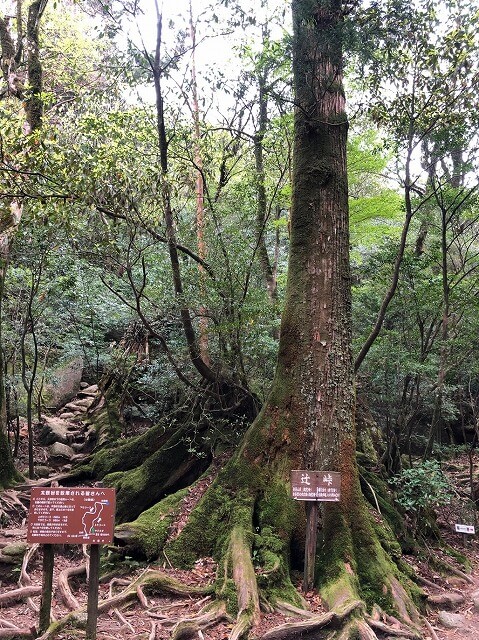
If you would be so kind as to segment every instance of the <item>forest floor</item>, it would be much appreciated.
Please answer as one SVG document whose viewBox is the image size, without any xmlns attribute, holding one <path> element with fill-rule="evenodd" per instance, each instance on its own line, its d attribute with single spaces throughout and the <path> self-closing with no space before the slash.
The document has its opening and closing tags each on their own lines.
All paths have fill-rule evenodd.
<svg viewBox="0 0 479 640">
<path fill-rule="evenodd" d="M 458 507 L 450 506 L 440 509 L 437 521 L 447 548 L 430 540 L 426 542 L 424 555 L 404 557 L 419 578 L 422 588 L 429 598 L 426 618 L 430 626 L 424 627 L 423 638 L 434 640 L 479 640 L 479 536 L 456 534 L 454 528 L 455 523 L 471 524 Z M 171 637 L 171 630 L 179 620 L 192 617 L 208 603 L 208 597 L 149 596 L 141 601 L 135 600 L 122 607 L 113 608 L 99 616 L 97 636 L 99 640 L 163 640 Z M 0 637 L 8 637 L 8 628 L 33 629 L 38 623 L 39 593 L 42 582 L 42 549 L 37 545 L 31 549 L 29 560 L 23 571 L 0 564 Z M 54 581 L 52 611 L 54 618 L 59 620 L 71 610 L 67 605 L 70 595 L 78 606 L 85 607 L 87 599 L 87 580 L 83 565 L 87 564 L 86 548 L 79 546 L 59 546 L 55 547 Z M 216 566 L 211 558 L 200 559 L 191 571 L 181 571 L 170 566 L 166 557 L 161 563 L 143 564 L 127 558 L 124 562 L 124 575 L 101 579 L 99 590 L 100 601 L 111 598 L 144 572 L 158 569 L 185 584 L 205 587 L 214 581 Z M 29 496 L 28 482 L 17 489 L 4 492 L 0 506 L 0 524 L 0 557 L 6 547 L 15 543 L 25 543 Z M 469 458 L 464 453 L 444 465 L 450 480 L 459 494 L 464 494 L 464 486 L 469 476 Z M 253 636 L 260 638 L 271 628 L 296 619 L 279 613 L 264 613 L 260 624 L 253 631 Z M 222 640 L 228 637 L 234 621 L 224 620 L 200 632 L 200 640 Z M 313 591 L 303 595 L 314 613 L 325 611 L 319 595 Z M 21 587 L 33 587 L 31 597 L 1 602 L 3 598 Z M 83 632 L 72 629 L 55 635 L 60 640 L 71 640 L 82 637 Z M 47 449 L 37 446 L 36 455 L 41 464 L 48 464 Z M 451 548 L 466 557 L 470 565 L 468 570 L 451 553 Z M 302 575 L 298 573 L 293 579 L 301 593 Z M 20 462 L 25 464 L 25 445 L 21 446 Z M 184 508 L 196 500 L 198 496 L 191 495 Z M 438 569 L 442 561 L 449 566 L 449 570 Z M 108 569 L 108 554 L 103 559 L 103 565 Z M 77 574 L 65 579 L 66 574 L 75 570 Z M 53 477 L 63 469 L 52 469 Z M 179 515 L 179 520 L 187 519 L 184 513 Z M 392 640 L 393 636 L 386 634 L 385 639 Z M 399 630 L 395 640 L 402 637 Z"/>
</svg>

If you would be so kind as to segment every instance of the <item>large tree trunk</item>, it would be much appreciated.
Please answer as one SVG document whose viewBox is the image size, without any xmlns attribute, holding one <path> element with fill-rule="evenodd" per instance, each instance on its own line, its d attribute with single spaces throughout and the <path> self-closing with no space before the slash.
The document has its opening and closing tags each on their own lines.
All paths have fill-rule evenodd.
<svg viewBox="0 0 479 640">
<path fill-rule="evenodd" d="M 307 629 L 294 625 L 280 637 L 311 634 L 314 638 L 375 639 L 373 620 L 364 621 L 365 608 L 377 603 L 395 613 L 412 629 L 417 619 L 411 596 L 397 579 L 400 573 L 388 555 L 386 523 L 375 523 L 362 496 L 358 478 L 354 416 L 353 367 L 351 353 L 351 321 L 346 153 L 347 124 L 342 83 L 342 33 L 341 2 L 337 0 L 293 0 L 294 36 L 294 73 L 296 92 L 294 172 L 290 255 L 286 301 L 282 322 L 278 363 L 270 397 L 244 438 L 243 443 L 191 513 L 188 522 L 179 534 L 165 538 L 163 530 L 145 536 L 146 522 L 143 518 L 127 526 L 129 538 L 138 530 L 137 540 L 162 540 L 148 553 L 153 556 L 163 550 L 171 562 L 190 566 L 196 558 L 211 554 L 219 561 L 216 594 L 237 617 L 230 639 L 245 638 L 260 616 L 260 606 L 281 608 L 285 601 L 300 607 L 305 603 L 290 581 L 290 567 L 300 568 L 305 525 L 304 504 L 291 500 L 289 488 L 291 469 L 298 468 L 339 471 L 342 475 L 342 495 L 340 503 L 325 503 L 322 514 L 323 535 L 317 551 L 320 574 L 318 587 L 331 613 L 307 622 Z M 180 496 L 164 506 L 172 519 Z M 252 556 L 261 567 L 254 570 Z"/>
</svg>

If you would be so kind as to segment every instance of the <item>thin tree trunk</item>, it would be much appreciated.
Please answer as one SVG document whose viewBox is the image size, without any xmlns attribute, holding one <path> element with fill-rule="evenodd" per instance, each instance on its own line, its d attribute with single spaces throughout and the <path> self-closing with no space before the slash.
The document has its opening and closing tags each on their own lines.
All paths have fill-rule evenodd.
<svg viewBox="0 0 479 640">
<path fill-rule="evenodd" d="M 195 191 L 196 195 L 196 226 L 198 253 L 200 260 L 205 262 L 207 257 L 207 248 L 205 238 L 205 217 L 203 167 L 201 148 L 200 116 L 196 70 L 196 29 L 193 18 L 192 2 L 190 0 L 189 5 L 190 31 L 192 46 L 191 73 L 192 80 L 193 112 L 195 147 L 194 145 L 194 160 L 196 167 Z M 209 366 L 210 362 L 208 347 L 208 327 L 207 310 L 202 304 L 199 310 L 199 336 L 198 341 L 200 354 L 204 362 Z M 200 293 L 202 299 L 205 293 L 206 275 L 203 265 L 199 262 L 198 267 L 200 275 Z"/>
<path fill-rule="evenodd" d="M 204 379 L 210 382 L 217 382 L 217 376 L 210 366 L 202 358 L 198 342 L 191 318 L 190 311 L 185 300 L 178 253 L 168 171 L 168 145 L 164 115 L 164 108 L 161 81 L 164 71 L 161 66 L 162 15 L 156 1 L 157 19 L 157 40 L 154 60 L 147 54 L 153 74 L 156 98 L 157 129 L 160 159 L 161 185 L 161 195 L 163 203 L 170 261 L 172 272 L 174 289 L 180 308 L 180 316 L 192 364 Z"/>
<path fill-rule="evenodd" d="M 447 363 L 449 328 L 450 300 L 450 291 L 447 258 L 448 260 L 447 233 L 447 210 L 441 207 L 441 256 L 442 278 L 442 305 L 441 338 L 435 400 L 428 441 L 424 455 L 424 458 L 428 458 L 431 454 L 435 443 L 442 444 L 442 433 L 444 424 L 443 415 L 443 404 L 445 375 Z"/>
<path fill-rule="evenodd" d="M 43 112 L 43 105 L 41 97 L 42 87 L 42 69 L 39 52 L 39 32 L 40 22 L 48 0 L 35 0 L 30 6 L 28 12 L 26 35 L 27 78 L 29 90 L 28 95 L 24 96 L 24 84 L 20 64 L 23 51 L 22 43 L 21 0 L 17 4 L 17 18 L 19 22 L 17 30 L 18 39 L 16 48 L 5 19 L 0 17 L 0 42 L 3 61 L 9 61 L 2 66 L 2 72 L 6 80 L 9 94 L 21 101 L 25 112 L 25 133 L 32 134 L 41 127 Z M 3 205 L 0 211 L 0 328 L 3 324 L 3 299 L 6 275 L 13 241 L 23 213 L 23 203 L 14 198 L 9 204 Z M 6 398 L 2 342 L 3 337 L 0 329 L 0 485 L 7 484 L 14 478 L 15 472 L 8 443 L 7 432 Z"/>
<path fill-rule="evenodd" d="M 257 76 L 259 92 L 258 100 L 259 116 L 257 130 L 254 136 L 254 149 L 257 191 L 256 231 L 257 237 L 257 248 L 258 258 L 262 273 L 270 300 L 273 301 L 277 299 L 276 281 L 266 245 L 265 234 L 268 216 L 267 205 L 266 182 L 264 159 L 264 148 L 263 143 L 268 121 L 268 101 L 266 89 L 266 72 L 260 69 Z M 263 27 L 263 41 L 266 37 L 267 33 L 266 27 Z"/>
</svg>

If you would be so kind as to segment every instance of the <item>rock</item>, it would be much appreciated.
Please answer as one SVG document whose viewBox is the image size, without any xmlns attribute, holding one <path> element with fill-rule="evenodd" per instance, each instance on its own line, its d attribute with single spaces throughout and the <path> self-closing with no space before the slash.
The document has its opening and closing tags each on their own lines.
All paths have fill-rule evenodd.
<svg viewBox="0 0 479 640">
<path fill-rule="evenodd" d="M 95 397 L 98 393 L 98 385 L 91 385 L 86 388 L 82 388 L 78 395 L 80 397 L 84 396 L 88 396 Z"/>
<path fill-rule="evenodd" d="M 440 611 L 438 615 L 438 619 L 443 626 L 449 629 L 464 628 L 466 620 L 464 615 L 445 611 Z"/>
<path fill-rule="evenodd" d="M 61 443 L 57 442 L 49 447 L 49 453 L 50 457 L 55 458 L 62 458 L 66 460 L 71 460 L 74 455 L 74 451 L 71 447 Z"/>
<path fill-rule="evenodd" d="M 59 418 L 63 420 L 70 420 L 74 418 L 75 418 L 75 414 L 72 412 L 65 412 L 60 414 Z"/>
<path fill-rule="evenodd" d="M 28 547 L 26 543 L 21 542 L 19 543 L 13 543 L 2 548 L 2 555 L 14 558 L 23 557 Z"/>
<path fill-rule="evenodd" d="M 38 478 L 47 478 L 49 477 L 51 473 L 51 469 L 49 467 L 42 465 L 37 465 L 39 466 L 35 466 L 35 473 Z"/>
<path fill-rule="evenodd" d="M 68 430 L 68 424 L 60 418 L 44 416 L 43 418 L 44 422 L 39 435 L 39 443 L 43 446 L 47 446 L 52 444 L 55 442 L 59 442 L 65 444 L 69 443 Z"/>
<path fill-rule="evenodd" d="M 67 409 L 72 412 L 81 413 L 82 413 L 86 412 L 87 408 L 78 404 L 76 403 L 78 402 L 71 402 L 65 405 L 65 409 Z"/>
<path fill-rule="evenodd" d="M 447 593 L 434 594 L 427 597 L 427 602 L 433 606 L 439 607 L 443 607 L 449 610 L 453 610 L 457 608 L 465 602 L 465 598 L 463 594 L 452 592 L 445 592 Z"/>
<path fill-rule="evenodd" d="M 53 378 L 56 382 L 47 384 L 45 388 L 45 399 L 47 406 L 51 406 L 57 409 L 63 406 L 74 398 L 80 390 L 80 385 L 84 363 L 82 357 L 77 357 L 64 365 L 56 369 L 53 373 Z"/>
<path fill-rule="evenodd" d="M 90 396 L 88 396 L 88 397 L 76 400 L 75 399 L 75 404 L 79 407 L 85 407 L 88 409 L 92 404 L 94 400 L 94 397 Z"/>
<path fill-rule="evenodd" d="M 16 570 L 20 568 L 22 564 L 24 555 L 27 549 L 26 543 L 16 543 L 4 546 L 0 551 L 0 582 L 16 582 L 18 578 L 18 574 Z"/>
<path fill-rule="evenodd" d="M 84 381 L 83 380 L 80 384 L 80 389 L 82 389 L 82 390 L 89 387 L 90 386 L 89 383 L 88 383 Z"/>
<path fill-rule="evenodd" d="M 474 609 L 476 613 L 479 613 L 479 590 L 475 590 L 471 595 L 471 596 L 473 603 Z"/>
</svg>

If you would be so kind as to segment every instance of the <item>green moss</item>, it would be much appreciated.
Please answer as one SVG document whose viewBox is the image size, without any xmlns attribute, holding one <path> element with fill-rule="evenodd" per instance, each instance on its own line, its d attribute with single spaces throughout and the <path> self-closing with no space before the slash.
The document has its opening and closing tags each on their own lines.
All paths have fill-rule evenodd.
<svg viewBox="0 0 479 640">
<path fill-rule="evenodd" d="M 364 496 L 375 510 L 379 506 L 381 516 L 386 520 L 393 533 L 388 539 L 392 543 L 393 538 L 396 544 L 399 542 L 402 552 L 409 552 L 417 547 L 415 541 L 408 532 L 405 526 L 404 517 L 395 507 L 386 481 L 377 474 L 361 468 L 360 472 L 361 488 Z"/>
<path fill-rule="evenodd" d="M 179 505 L 188 492 L 188 489 L 183 489 L 167 497 L 143 513 L 133 522 L 118 526 L 116 530 L 120 532 L 123 530 L 132 530 L 135 535 L 135 547 L 143 553 L 148 560 L 158 558 L 167 538 L 169 529 L 176 516 Z"/>
<path fill-rule="evenodd" d="M 0 490 L 9 487 L 16 481 L 22 481 L 22 476 L 16 470 L 13 461 L 8 441 L 4 432 L 0 432 Z"/>
<path fill-rule="evenodd" d="M 453 558 L 461 564 L 466 572 L 468 573 L 472 572 L 472 566 L 468 558 L 463 554 L 448 545 L 444 545 L 443 548 L 446 554 Z"/>
<path fill-rule="evenodd" d="M 69 476 L 71 481 L 79 481 L 87 479 L 91 479 L 95 477 L 94 473 L 93 468 L 90 464 L 83 464 L 72 470 Z"/>
<path fill-rule="evenodd" d="M 322 548 L 319 555 L 319 574 L 321 582 L 323 586 L 340 578 L 344 571 L 344 566 L 345 562 L 351 563 L 353 572 L 355 570 L 354 561 L 353 542 L 349 526 L 339 506 L 331 504 L 324 512 L 323 523 L 323 530 L 324 538 Z"/>
<path fill-rule="evenodd" d="M 167 546 L 168 557 L 174 565 L 187 568 L 191 566 L 197 558 L 210 555 L 219 561 L 226 551 L 229 533 L 235 525 L 241 526 L 245 531 L 250 531 L 252 526 L 252 512 L 255 499 L 255 489 L 241 489 L 241 487 L 254 487 L 259 484 L 259 479 L 253 466 L 246 461 L 232 459 L 220 473 L 215 481 L 192 512 L 185 527 L 178 538 Z"/>
<path fill-rule="evenodd" d="M 111 473 L 104 477 L 105 483 L 117 489 L 117 518 L 119 522 L 130 520 L 135 517 L 170 493 L 182 488 L 192 480 L 201 475 L 208 463 L 207 459 L 196 457 L 189 452 L 187 443 L 183 438 L 183 430 L 178 430 L 166 441 L 163 446 L 147 456 L 141 465 L 122 473 Z"/>
<path fill-rule="evenodd" d="M 449 576 L 451 573 L 451 568 L 446 561 L 442 560 L 437 554 L 432 554 L 428 559 L 429 566 L 435 569 L 441 573 L 445 576 Z M 466 558 L 465 558 L 458 553 L 451 553 L 451 549 L 448 550 L 449 555 L 450 555 L 460 562 L 463 560 L 465 564 L 463 565 L 467 572 L 470 566 Z"/>
<path fill-rule="evenodd" d="M 274 529 L 283 539 L 290 539 L 291 535 L 297 524 L 298 520 L 300 506 L 297 501 L 291 500 L 289 489 L 289 484 L 278 480 L 274 480 L 268 483 L 262 498 L 258 503 L 259 522 L 263 535 L 265 535 L 265 531 Z"/>
<path fill-rule="evenodd" d="M 160 448 L 167 438 L 167 429 L 168 425 L 163 422 L 158 423 L 143 434 L 127 440 L 120 444 L 116 443 L 114 447 L 106 447 L 100 450 L 94 455 L 91 463 L 91 467 L 96 477 L 101 478 L 110 473 L 117 471 L 124 471 L 132 469 L 142 464 L 145 459 Z M 96 418 L 94 423 L 97 429 L 101 427 L 102 422 L 109 420 L 105 410 L 100 417 Z"/>
<path fill-rule="evenodd" d="M 95 427 L 98 441 L 101 445 L 107 442 L 117 442 L 121 435 L 123 430 L 119 409 L 120 401 L 118 398 L 112 397 L 109 396 L 104 406 L 95 414 L 91 424 Z"/>
<path fill-rule="evenodd" d="M 238 605 L 237 592 L 236 587 L 234 582 L 231 578 L 227 578 L 222 584 L 220 593 L 218 594 L 221 599 L 223 599 L 226 605 L 226 611 L 232 618 L 236 619 L 238 612 Z"/>
</svg>

